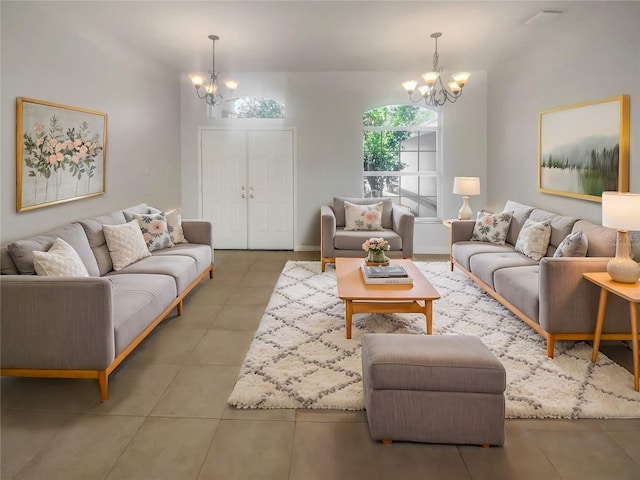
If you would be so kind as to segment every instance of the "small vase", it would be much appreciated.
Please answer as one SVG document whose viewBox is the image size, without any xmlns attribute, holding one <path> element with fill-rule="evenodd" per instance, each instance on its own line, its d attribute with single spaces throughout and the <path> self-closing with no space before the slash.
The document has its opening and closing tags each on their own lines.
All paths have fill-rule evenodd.
<svg viewBox="0 0 640 480">
<path fill-rule="evenodd" d="M 377 264 L 384 264 L 389 262 L 389 260 L 386 256 L 384 251 L 382 250 L 369 250 L 368 253 L 367 261 L 368 263 Z"/>
</svg>

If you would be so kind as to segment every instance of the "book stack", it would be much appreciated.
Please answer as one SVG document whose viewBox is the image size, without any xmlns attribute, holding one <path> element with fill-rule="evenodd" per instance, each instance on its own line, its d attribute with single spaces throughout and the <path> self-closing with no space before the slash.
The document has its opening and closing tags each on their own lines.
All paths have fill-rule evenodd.
<svg viewBox="0 0 640 480">
<path fill-rule="evenodd" d="M 409 285 L 413 284 L 413 280 L 402 265 L 378 266 L 367 266 L 364 262 L 361 266 L 362 273 L 365 284 L 402 284 Z"/>
</svg>

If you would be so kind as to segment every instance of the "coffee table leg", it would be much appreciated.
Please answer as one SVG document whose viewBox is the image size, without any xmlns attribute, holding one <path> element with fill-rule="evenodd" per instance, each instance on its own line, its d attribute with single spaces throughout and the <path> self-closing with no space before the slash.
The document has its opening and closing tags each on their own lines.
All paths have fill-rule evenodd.
<svg viewBox="0 0 640 480">
<path fill-rule="evenodd" d="M 352 333 L 351 334 L 352 327 L 352 323 L 353 305 L 351 300 L 345 300 L 346 313 L 345 314 L 346 337 L 347 339 L 351 339 Z"/>
<path fill-rule="evenodd" d="M 424 312 L 426 319 L 426 330 L 428 335 L 432 335 L 432 301 L 430 300 L 425 300 L 425 305 Z"/>
</svg>

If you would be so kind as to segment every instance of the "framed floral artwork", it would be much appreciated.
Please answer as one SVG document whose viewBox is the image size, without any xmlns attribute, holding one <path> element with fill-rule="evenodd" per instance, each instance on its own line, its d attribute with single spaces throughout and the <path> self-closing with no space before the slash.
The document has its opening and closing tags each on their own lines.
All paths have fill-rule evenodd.
<svg viewBox="0 0 640 480">
<path fill-rule="evenodd" d="M 19 212 L 105 194 L 106 163 L 107 114 L 91 110 L 20 97 L 17 101 L 16 166 L 16 208 Z"/>
<path fill-rule="evenodd" d="M 627 192 L 629 187 L 629 95 L 618 96 L 554 109 L 539 114 L 539 128 L 538 185 L 541 192 L 572 197 L 601 202 L 603 191 Z"/>
</svg>

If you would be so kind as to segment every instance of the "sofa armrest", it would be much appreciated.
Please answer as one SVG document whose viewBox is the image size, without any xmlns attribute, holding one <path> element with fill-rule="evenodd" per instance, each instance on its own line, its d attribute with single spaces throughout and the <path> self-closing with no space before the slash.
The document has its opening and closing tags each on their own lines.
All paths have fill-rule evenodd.
<svg viewBox="0 0 640 480">
<path fill-rule="evenodd" d="M 2 320 L 0 325 L 1 347 L 0 364 L 2 368 L 39 369 L 105 370 L 115 358 L 112 286 L 110 279 L 103 277 L 50 277 L 26 275 L 2 275 L 0 279 L 0 295 L 2 299 L 0 310 Z"/>
<path fill-rule="evenodd" d="M 185 237 L 189 243 L 208 245 L 213 248 L 213 240 L 212 223 L 207 220 L 186 220 L 182 219 L 182 225 Z"/>
<path fill-rule="evenodd" d="M 321 256 L 324 258 L 330 258 L 334 256 L 334 240 L 336 232 L 336 218 L 333 210 L 330 206 L 324 205 L 321 208 Z"/>
<path fill-rule="evenodd" d="M 455 243 L 459 241 L 470 241 L 472 237 L 473 231 L 475 224 L 475 220 L 455 220 L 451 222 L 451 244 Z"/>
<path fill-rule="evenodd" d="M 402 254 L 403 258 L 409 258 L 413 257 L 414 243 L 414 230 L 415 218 L 413 214 L 410 210 L 403 209 L 394 203 L 392 206 L 392 228 L 402 239 Z"/>
<path fill-rule="evenodd" d="M 545 257 L 540 261 L 539 282 L 539 322 L 545 331 L 552 333 L 565 332 L 594 332 L 599 297 L 599 288 L 595 285 L 583 278 L 582 273 L 605 271 L 610 257 L 563 257 L 559 258 Z M 611 321 L 604 322 L 614 331 L 624 331 L 629 329 L 628 308 L 614 298 L 610 298 L 607 314 Z"/>
</svg>

